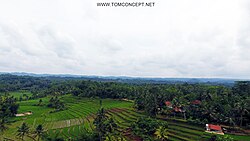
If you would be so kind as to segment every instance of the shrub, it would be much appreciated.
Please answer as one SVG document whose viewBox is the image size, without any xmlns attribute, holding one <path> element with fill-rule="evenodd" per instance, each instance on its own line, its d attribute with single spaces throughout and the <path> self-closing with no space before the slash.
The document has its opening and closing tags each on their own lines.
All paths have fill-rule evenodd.
<svg viewBox="0 0 250 141">
<path fill-rule="evenodd" d="M 132 124 L 132 130 L 134 134 L 139 136 L 145 139 L 150 139 L 153 134 L 154 136 L 154 134 L 156 131 L 160 126 L 164 127 L 168 127 L 167 126 L 166 122 L 155 120 L 157 119 L 150 118 L 140 117 L 136 122 Z"/>
</svg>

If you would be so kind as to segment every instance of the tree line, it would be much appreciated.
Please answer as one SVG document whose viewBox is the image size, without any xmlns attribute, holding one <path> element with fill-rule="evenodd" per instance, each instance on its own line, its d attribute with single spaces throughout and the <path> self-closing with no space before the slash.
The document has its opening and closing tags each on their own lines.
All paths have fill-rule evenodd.
<svg viewBox="0 0 250 141">
<path fill-rule="evenodd" d="M 15 113 L 16 115 L 19 107 L 20 106 L 16 103 L 16 99 L 14 97 L 10 97 L 0 96 L 0 132 L 1 132 L 7 129 L 7 128 L 6 124 L 10 121 L 8 121 L 10 117 L 16 116 L 15 115 Z"/>
</svg>

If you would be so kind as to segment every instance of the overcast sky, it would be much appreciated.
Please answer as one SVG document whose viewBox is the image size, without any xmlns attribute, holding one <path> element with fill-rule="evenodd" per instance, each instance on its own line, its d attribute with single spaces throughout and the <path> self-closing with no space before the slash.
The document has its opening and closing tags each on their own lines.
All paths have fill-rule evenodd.
<svg viewBox="0 0 250 141">
<path fill-rule="evenodd" d="M 0 0 L 0 72 L 23 72 L 65 74 L 103 75 L 119 75 L 147 77 L 211 77 L 234 78 L 250 78 L 250 0 L 133 0 L 146 2 L 151 1 L 156 3 L 154 7 L 125 8 L 123 7 L 96 7 L 96 0 Z M 128 2 L 133 2 L 130 0 L 122 0 Z M 100 3 L 105 1 L 99 0 Z"/>
</svg>

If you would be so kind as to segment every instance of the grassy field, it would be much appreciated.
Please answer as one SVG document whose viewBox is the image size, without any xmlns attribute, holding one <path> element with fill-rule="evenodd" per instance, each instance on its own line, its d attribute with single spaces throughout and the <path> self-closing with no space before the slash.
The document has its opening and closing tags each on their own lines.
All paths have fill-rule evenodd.
<svg viewBox="0 0 250 141">
<path fill-rule="evenodd" d="M 24 100 L 25 98 L 24 94 L 25 95 L 29 96 L 28 97 L 32 96 L 31 92 L 27 91 L 26 91 L 22 90 L 24 91 L 19 91 L 11 92 L 7 93 L 11 96 L 13 96 L 18 99 L 19 99 L 21 95 L 22 96 Z M 4 93 L 0 93 L 0 95 L 4 95 Z"/>
<path fill-rule="evenodd" d="M 72 139 L 76 139 L 76 137 L 84 131 L 84 129 L 92 130 L 93 126 L 92 122 L 93 122 L 94 117 L 100 106 L 99 103 L 99 99 L 82 98 L 74 97 L 70 95 L 66 95 L 59 98 L 66 104 L 67 110 L 54 113 L 49 112 L 54 110 L 46 106 L 50 98 L 51 97 L 42 98 L 44 106 L 34 106 L 39 103 L 39 99 L 25 101 L 19 102 L 20 106 L 18 113 L 21 113 L 31 111 L 34 113 L 32 115 L 24 117 L 15 117 L 10 120 L 16 121 L 9 125 L 9 129 L 5 131 L 0 140 L 3 140 L 3 137 L 19 141 L 16 137 L 16 131 L 18 126 L 25 122 L 31 127 L 31 131 L 35 129 L 37 125 L 42 124 L 51 136 L 58 136 L 63 138 L 67 140 Z M 108 116 L 112 116 L 119 127 L 119 130 L 125 133 L 126 129 L 139 117 L 145 116 L 143 113 L 135 111 L 132 107 L 133 103 L 125 101 L 109 99 L 104 99 L 102 103 L 103 107 L 107 110 Z M 188 141 L 207 140 L 212 134 L 205 133 L 203 127 L 192 125 L 181 121 L 167 120 L 169 136 L 169 140 L 174 141 Z M 250 140 L 250 137 L 246 136 L 232 136 L 238 140 L 246 141 Z M 18 92 L 14 92 L 13 91 L 12 95 L 18 97 Z M 25 137 L 25 140 L 29 141 L 32 138 Z M 129 141 L 130 136 L 126 134 Z M 20 92 L 19 93 L 24 94 Z"/>
<path fill-rule="evenodd" d="M 16 131 L 18 126 L 25 122 L 31 127 L 31 131 L 35 129 L 37 125 L 42 124 L 48 131 L 52 135 L 56 135 L 56 133 L 60 133 L 60 136 L 66 139 L 75 137 L 82 130 L 84 126 L 91 129 L 94 114 L 97 112 L 100 106 L 99 103 L 99 99 L 94 99 L 84 98 L 80 99 L 70 95 L 66 95 L 59 98 L 66 104 L 67 109 L 63 111 L 52 113 L 49 112 L 55 110 L 46 106 L 50 98 L 51 97 L 42 98 L 44 106 L 34 106 L 39 103 L 39 99 L 23 101 L 19 102 L 20 107 L 17 113 L 22 113 L 32 111 L 33 113 L 32 115 L 23 117 L 16 117 L 9 120 L 15 121 L 8 126 L 8 130 L 5 131 L 2 137 L 5 137 L 10 139 L 19 140 L 15 137 L 16 135 Z M 122 101 L 118 100 L 104 99 L 102 103 L 103 107 L 106 109 L 118 108 L 122 108 L 131 109 L 133 104 L 130 102 Z M 14 92 L 10 94 L 18 97 L 18 92 Z M 30 140 L 29 138 L 25 138 L 25 140 Z M 19 93 L 22 94 L 24 93 Z"/>
</svg>

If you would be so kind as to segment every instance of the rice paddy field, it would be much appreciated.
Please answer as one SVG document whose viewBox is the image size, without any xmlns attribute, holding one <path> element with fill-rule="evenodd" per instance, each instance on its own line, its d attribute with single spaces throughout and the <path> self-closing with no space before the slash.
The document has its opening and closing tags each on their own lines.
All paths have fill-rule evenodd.
<svg viewBox="0 0 250 141">
<path fill-rule="evenodd" d="M 41 123 L 46 130 L 48 134 L 52 136 L 56 136 L 64 138 L 65 140 L 69 140 L 76 139 L 86 129 L 90 131 L 93 129 L 93 121 L 96 113 L 100 107 L 99 99 L 95 99 L 74 97 L 70 95 L 66 95 L 59 98 L 66 104 L 67 109 L 65 110 L 53 113 L 49 112 L 54 110 L 46 106 L 50 98 L 51 97 L 42 98 L 44 106 L 34 106 L 39 103 L 39 99 L 23 101 L 19 102 L 20 107 L 18 113 L 23 113 L 31 110 L 33 114 L 28 116 L 22 117 L 16 117 L 10 120 L 14 121 L 9 125 L 7 130 L 1 135 L 0 140 L 13 140 L 17 141 L 20 140 L 16 137 L 17 131 L 17 127 L 21 125 L 24 121 L 28 124 L 31 129 L 29 130 L 34 130 Z M 129 130 L 130 124 L 136 121 L 138 117 L 146 116 L 146 115 L 133 109 L 133 103 L 126 101 L 110 99 L 104 99 L 102 102 L 102 106 L 106 109 L 108 116 L 112 116 L 116 123 L 117 123 L 122 134 L 127 140 L 133 140 L 133 136 Z M 204 128 L 199 126 L 191 125 L 185 122 L 173 120 L 165 120 L 168 124 L 169 140 L 174 141 L 203 141 L 207 140 L 212 135 L 204 132 Z M 235 139 L 245 141 L 250 140 L 250 138 L 246 136 L 234 136 Z M 26 137 L 23 139 L 29 141 L 33 139 L 29 137 Z M 18 92 L 13 93 L 13 95 L 17 96 Z"/>
<path fill-rule="evenodd" d="M 21 97 L 25 100 L 26 96 L 30 97 L 31 95 L 32 97 L 32 93 L 28 91 L 22 90 L 24 91 L 17 91 L 8 93 L 10 94 L 8 95 L 13 96 L 18 99 Z M 4 93 L 0 93 L 0 95 L 4 95 Z"/>
<path fill-rule="evenodd" d="M 9 139 L 18 140 L 16 137 L 15 139 L 17 127 L 21 125 L 24 121 L 32 128 L 29 130 L 33 130 L 38 126 L 36 125 L 42 124 L 44 128 L 48 130 L 48 133 L 55 136 L 57 132 L 61 134 L 59 135 L 65 139 L 73 138 L 79 134 L 84 126 L 91 130 L 92 126 L 92 122 L 95 114 L 98 110 L 100 106 L 99 103 L 99 99 L 87 99 L 83 98 L 81 99 L 74 97 L 70 95 L 66 95 L 59 98 L 65 103 L 67 103 L 67 109 L 65 110 L 53 113 L 49 112 L 55 110 L 46 106 L 50 98 L 51 97 L 42 98 L 44 106 L 34 106 L 39 103 L 39 99 L 23 101 L 19 103 L 20 107 L 18 113 L 22 113 L 30 111 L 34 114 L 28 116 L 22 117 L 16 117 L 10 120 L 15 122 L 10 124 L 7 129 L 2 136 L 2 141 L 4 137 Z M 132 109 L 132 103 L 130 102 L 122 101 L 118 100 L 104 99 L 102 104 L 105 109 L 121 108 Z M 25 140 L 30 140 L 29 138 L 25 138 Z"/>
</svg>

